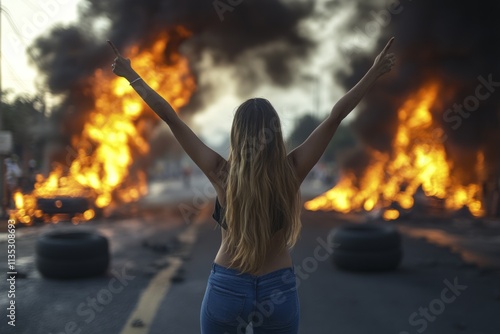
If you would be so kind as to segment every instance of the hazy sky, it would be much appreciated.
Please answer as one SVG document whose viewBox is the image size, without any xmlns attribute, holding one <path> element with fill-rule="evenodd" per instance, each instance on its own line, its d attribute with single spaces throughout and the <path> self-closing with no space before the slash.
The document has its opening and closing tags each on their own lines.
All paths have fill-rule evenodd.
<svg viewBox="0 0 500 334">
<path fill-rule="evenodd" d="M 30 45 L 35 38 L 57 24 L 69 24 L 77 19 L 77 1 L 63 0 L 3 0 L 2 5 L 2 20 L 1 24 L 2 42 L 2 89 L 10 89 L 17 94 L 27 93 L 32 94 L 37 92 L 36 85 L 38 73 L 30 63 L 25 48 Z M 320 25 L 309 21 L 309 27 L 314 33 L 314 38 L 321 41 L 319 50 L 312 58 L 310 63 L 304 66 L 306 72 L 317 77 L 319 81 L 312 81 L 298 87 L 283 89 L 263 86 L 257 92 L 253 92 L 249 97 L 256 96 L 268 98 L 275 106 L 281 118 L 285 134 L 289 133 L 293 126 L 293 121 L 296 116 L 306 111 L 316 111 L 317 100 L 319 97 L 320 115 L 324 116 L 335 101 L 345 92 L 333 82 L 331 72 L 345 65 L 335 46 L 340 37 L 335 34 L 335 27 L 342 23 L 347 14 L 334 17 Z M 247 97 L 239 97 L 234 95 L 231 83 L 231 76 L 236 74 L 222 71 L 217 79 L 225 83 L 225 89 L 212 103 L 194 117 L 192 127 L 212 145 L 217 145 L 227 138 L 235 108 Z"/>
<path fill-rule="evenodd" d="M 64 0 L 50 0 L 46 1 L 32 0 L 4 0 L 2 3 L 2 19 L 1 23 L 2 43 L 2 89 L 11 89 L 17 93 L 27 93 L 32 94 L 36 92 L 35 85 L 35 81 L 37 74 L 33 66 L 29 64 L 29 59 L 26 52 L 26 47 L 30 45 L 36 37 L 56 24 L 67 24 L 75 21 L 77 17 L 76 5 L 76 1 Z"/>
</svg>

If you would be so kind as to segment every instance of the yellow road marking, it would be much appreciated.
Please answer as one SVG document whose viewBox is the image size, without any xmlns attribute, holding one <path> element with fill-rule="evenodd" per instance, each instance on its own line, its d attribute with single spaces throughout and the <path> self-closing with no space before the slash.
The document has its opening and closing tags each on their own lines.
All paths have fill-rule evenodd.
<svg viewBox="0 0 500 334">
<path fill-rule="evenodd" d="M 155 316 L 161 302 L 171 286 L 171 279 L 183 262 L 180 258 L 170 258 L 170 265 L 165 269 L 158 273 L 151 281 L 147 288 L 143 293 L 133 312 L 131 314 L 121 333 L 122 334 L 145 334 L 149 332 L 154 316 Z M 145 324 L 141 327 L 133 327 L 132 324 L 135 319 L 139 319 Z"/>
<path fill-rule="evenodd" d="M 130 315 L 125 325 L 120 334 L 146 334 L 150 331 L 153 319 L 155 316 L 162 301 L 167 294 L 171 286 L 171 279 L 176 273 L 183 263 L 181 256 L 189 253 L 197 238 L 199 226 L 206 220 L 208 206 L 205 206 L 186 230 L 179 234 L 178 239 L 184 244 L 181 254 L 167 256 L 166 258 L 170 265 L 156 274 L 142 294 L 135 308 Z M 143 323 L 143 327 L 133 327 L 132 323 L 139 318 Z"/>
</svg>

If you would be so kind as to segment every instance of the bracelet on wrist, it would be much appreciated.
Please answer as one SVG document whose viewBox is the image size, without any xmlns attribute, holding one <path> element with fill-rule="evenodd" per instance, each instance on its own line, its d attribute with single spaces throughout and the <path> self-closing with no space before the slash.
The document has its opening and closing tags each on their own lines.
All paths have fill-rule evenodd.
<svg viewBox="0 0 500 334">
<path fill-rule="evenodd" d="M 134 80 L 129 82 L 130 86 L 131 85 L 136 82 L 140 80 L 143 80 L 141 79 L 143 78 L 139 77 L 135 79 Z"/>
</svg>

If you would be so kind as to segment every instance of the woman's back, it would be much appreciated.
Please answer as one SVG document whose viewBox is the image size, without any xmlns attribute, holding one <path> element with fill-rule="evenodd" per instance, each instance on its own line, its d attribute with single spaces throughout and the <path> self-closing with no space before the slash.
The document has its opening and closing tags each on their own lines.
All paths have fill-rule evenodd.
<svg viewBox="0 0 500 334">
<path fill-rule="evenodd" d="M 285 249 L 280 249 L 279 245 L 282 241 L 284 237 L 283 229 L 276 231 L 272 238 L 262 266 L 259 272 L 255 273 L 258 276 L 266 274 L 282 268 L 291 267 L 292 265 L 292 260 L 289 251 Z M 223 226 L 221 226 L 221 245 L 214 261 L 216 263 L 224 267 L 229 267 L 231 262 L 230 254 L 227 249 L 227 233 Z M 216 200 L 220 205 L 220 210 L 224 211 L 225 204 L 220 203 L 219 196 L 218 194 Z M 237 262 L 236 265 L 240 265 Z"/>
<path fill-rule="evenodd" d="M 292 260 L 289 252 L 286 247 L 286 235 L 284 229 L 281 228 L 276 231 L 268 242 L 268 246 L 259 270 L 253 274 L 257 276 L 261 276 L 280 269 L 290 267 L 292 266 Z M 228 248 L 228 242 L 227 223 L 225 219 L 226 207 L 226 193 L 224 187 L 216 187 L 217 195 L 215 201 L 214 212 L 212 216 L 216 222 L 221 226 L 221 243 L 214 262 L 224 267 L 230 267 L 232 265 L 237 267 L 241 266 L 238 262 L 232 263 L 231 253 Z M 259 224 L 259 222 L 254 223 Z"/>
<path fill-rule="evenodd" d="M 274 269 L 278 269 L 291 264 L 291 260 L 288 251 L 295 243 L 301 231 L 299 181 L 291 159 L 287 154 L 278 113 L 266 99 L 250 99 L 241 105 L 236 111 L 231 129 L 229 158 L 219 165 L 218 172 L 211 180 L 217 192 L 217 196 L 220 207 L 215 207 L 220 213 L 219 222 L 223 228 L 220 253 L 215 262 L 254 275 Z"/>
</svg>

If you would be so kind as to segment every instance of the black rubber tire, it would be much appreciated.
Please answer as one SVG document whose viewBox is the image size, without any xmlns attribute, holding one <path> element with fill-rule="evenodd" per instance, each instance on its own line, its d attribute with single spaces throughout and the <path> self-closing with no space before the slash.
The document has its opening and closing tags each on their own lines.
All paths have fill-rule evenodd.
<svg viewBox="0 0 500 334">
<path fill-rule="evenodd" d="M 329 243 L 336 249 L 359 251 L 380 251 L 397 249 L 401 249 L 401 237 L 398 231 L 393 226 L 384 226 L 372 224 L 350 224 L 341 226 L 332 230 L 329 235 L 328 238 Z"/>
<path fill-rule="evenodd" d="M 399 249 L 394 249 L 375 252 L 371 252 L 353 251 L 341 249 L 336 249 L 332 255 L 333 262 L 338 268 L 353 271 L 385 271 L 394 270 L 398 268 L 403 257 L 402 251 Z"/>
<path fill-rule="evenodd" d="M 36 256 L 35 260 L 36 266 L 42 276 L 49 278 L 81 278 L 101 275 L 106 272 L 110 261 L 109 248 L 108 240 L 103 236 L 93 231 L 73 229 L 66 229 L 49 232 L 39 237 L 36 244 Z"/>
<path fill-rule="evenodd" d="M 68 229 L 66 230 L 54 231 L 44 234 L 37 239 L 36 248 L 36 254 L 44 258 L 55 260 L 84 260 L 99 257 L 107 256 L 109 252 L 108 240 L 104 237 L 92 231 L 87 231 Z"/>
<path fill-rule="evenodd" d="M 52 198 L 37 198 L 37 208 L 48 214 L 56 214 L 67 213 L 69 214 L 82 213 L 89 209 L 90 205 L 89 200 L 83 197 L 56 197 Z"/>
<path fill-rule="evenodd" d="M 398 269 L 402 259 L 402 252 L 400 249 L 396 249 L 379 251 L 356 251 L 340 249 L 335 249 L 332 255 L 332 258 L 334 265 L 341 269 L 353 271 L 367 272 L 380 271 L 386 271 Z"/>
<path fill-rule="evenodd" d="M 68 260 L 60 260 L 50 259 L 38 256 L 36 258 L 36 266 L 39 272 L 46 278 L 67 279 L 84 278 L 103 275 L 106 272 L 109 265 L 109 256 L 74 261 Z"/>
<path fill-rule="evenodd" d="M 394 270 L 400 265 L 403 255 L 401 245 L 401 236 L 397 229 L 389 225 L 381 225 L 373 224 L 351 224 L 338 227 L 332 230 L 328 236 L 328 241 L 334 250 L 332 257 L 332 261 L 335 266 L 341 269 L 356 271 L 383 271 Z"/>
</svg>

